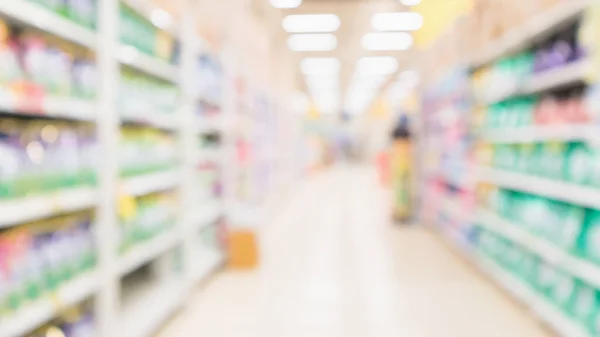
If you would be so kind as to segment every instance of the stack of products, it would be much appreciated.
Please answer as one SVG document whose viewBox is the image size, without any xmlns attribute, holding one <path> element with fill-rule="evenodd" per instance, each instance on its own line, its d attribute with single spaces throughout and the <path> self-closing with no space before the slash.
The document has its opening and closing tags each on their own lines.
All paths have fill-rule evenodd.
<svg viewBox="0 0 600 337">
<path fill-rule="evenodd" d="M 537 125 L 579 125 L 591 122 L 591 114 L 583 96 L 583 89 L 579 88 L 575 88 L 558 94 L 546 95 L 539 98 L 533 97 L 516 98 L 490 105 L 484 113 L 483 124 L 483 128 L 487 130 L 491 130 L 495 129 L 499 130 Z"/>
<path fill-rule="evenodd" d="M 0 188 L 0 197 L 17 197 L 32 193 L 37 193 L 93 183 L 95 178 L 96 153 L 94 149 L 96 144 L 93 125 L 46 120 L 25 120 L 9 118 L 1 118 L 0 123 Z"/>
<path fill-rule="evenodd" d="M 172 135 L 166 132 L 148 127 L 130 126 L 126 126 L 121 129 L 122 133 L 120 151 L 120 166 L 124 175 L 128 176 L 142 174 L 170 169 L 175 164 L 176 152 L 175 141 Z"/>
<path fill-rule="evenodd" d="M 121 74 L 118 106 L 121 114 L 127 117 L 147 117 L 149 113 L 155 113 L 173 116 L 178 105 L 178 98 L 179 94 L 178 89 L 174 84 L 156 79 L 139 73 L 132 70 L 122 69 Z"/>
<path fill-rule="evenodd" d="M 97 81 L 97 67 L 88 52 L 83 52 L 60 40 L 51 39 L 32 29 L 17 29 L 9 26 L 0 19 L 0 90 L 23 98 L 23 103 L 26 108 L 38 101 L 45 95 L 52 95 L 88 99 L 95 97 Z M 30 108 L 39 109 L 40 107 L 34 106 Z"/>
<path fill-rule="evenodd" d="M 138 197 L 135 201 L 135 211 L 130 217 L 123 219 L 122 227 L 121 251 L 124 252 L 140 244 L 158 236 L 173 227 L 176 222 L 177 201 L 173 193 L 167 192 L 161 192 Z"/>
<path fill-rule="evenodd" d="M 555 142 L 548 142 L 544 143 L 504 144 L 491 146 L 492 154 L 492 166 L 509 171 L 527 174 L 550 179 L 564 181 L 576 184 L 596 187 L 600 187 L 600 149 L 586 143 L 574 142 L 563 143 Z"/>
<path fill-rule="evenodd" d="M 171 36 L 155 27 L 153 24 L 127 6 L 122 3 L 120 13 L 120 25 L 121 41 L 126 44 L 132 46 L 148 55 L 155 56 L 170 62 L 174 62 L 175 46 L 175 41 Z"/>
<path fill-rule="evenodd" d="M 67 0 L 63 1 L 49 0 L 29 0 L 29 1 L 40 4 L 55 13 L 63 16 L 88 28 L 93 29 L 96 27 L 97 19 L 97 0 Z"/>
<path fill-rule="evenodd" d="M 31 302 L 53 292 L 61 285 L 93 268 L 96 260 L 95 245 L 92 223 L 92 214 L 87 212 L 57 217 L 22 225 L 17 228 L 0 232 L 0 312 L 10 314 Z"/>
<path fill-rule="evenodd" d="M 586 56 L 585 50 L 580 42 L 579 35 L 579 24 L 574 24 L 569 28 L 554 36 L 532 50 L 501 59 L 488 66 L 478 69 L 473 76 L 476 97 L 481 102 L 493 102 L 498 98 L 509 96 L 528 80 L 541 73 L 565 67 L 582 59 Z"/>
<path fill-rule="evenodd" d="M 26 337 L 92 337 L 96 336 L 95 330 L 96 331 L 94 315 L 93 316 L 91 305 L 86 304 L 79 307 L 70 308 L 59 318 L 52 323 L 41 328 Z"/>
<path fill-rule="evenodd" d="M 506 271 L 519 279 L 554 306 L 562 311 L 566 317 L 570 317 L 583 326 L 593 337 L 600 333 L 600 291 L 584 281 L 580 280 L 561 269 L 545 261 L 525 247 L 509 240 L 491 231 L 481 228 L 476 243 L 481 253 L 494 261 Z"/>
</svg>

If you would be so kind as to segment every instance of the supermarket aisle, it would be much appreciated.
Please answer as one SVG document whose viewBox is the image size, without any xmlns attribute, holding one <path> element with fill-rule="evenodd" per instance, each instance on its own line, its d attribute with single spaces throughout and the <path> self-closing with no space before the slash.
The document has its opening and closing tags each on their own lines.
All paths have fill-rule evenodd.
<svg viewBox="0 0 600 337">
<path fill-rule="evenodd" d="M 166 327 L 159 337 L 182 337 L 200 335 L 214 337 L 448 337 L 535 337 L 548 336 L 537 322 L 492 285 L 452 254 L 430 232 L 415 228 L 395 228 L 389 227 L 385 195 L 377 186 L 374 172 L 365 168 L 339 168 L 311 179 L 298 187 L 290 203 L 265 230 L 263 237 L 264 253 L 261 270 L 257 272 L 226 272 L 217 277 L 194 298 L 190 300 L 190 305 Z"/>
</svg>

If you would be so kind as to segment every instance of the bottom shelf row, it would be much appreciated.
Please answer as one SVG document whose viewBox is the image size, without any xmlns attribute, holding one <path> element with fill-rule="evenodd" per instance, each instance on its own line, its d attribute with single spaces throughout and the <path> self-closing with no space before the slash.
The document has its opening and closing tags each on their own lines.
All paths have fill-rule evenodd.
<svg viewBox="0 0 600 337">
<path fill-rule="evenodd" d="M 199 283 L 213 273 L 222 262 L 224 258 L 220 234 L 221 224 L 217 221 L 211 225 L 200 227 L 196 239 L 189 270 L 184 270 L 183 248 L 178 237 L 169 233 L 163 234 L 126 254 L 119 268 L 117 277 L 121 277 L 120 286 L 120 310 L 116 324 L 120 336 L 143 337 L 153 334 L 183 303 L 185 298 L 184 290 L 189 288 L 189 282 Z M 99 273 L 93 266 L 91 268 L 68 275 L 60 275 L 60 281 L 54 286 L 47 281 L 54 279 L 46 275 L 30 278 L 28 282 L 0 284 L 0 337 L 94 336 L 100 319 L 94 315 L 94 299 L 101 289 Z M 32 275 L 25 270 L 23 276 Z"/>
<path fill-rule="evenodd" d="M 519 270 L 512 269 L 482 249 L 480 239 L 489 240 L 484 237 L 490 233 L 480 235 L 476 229 L 473 237 L 465 238 L 465 234 L 456 230 L 448 229 L 443 229 L 445 238 L 481 271 L 489 277 L 502 288 L 523 304 L 539 319 L 550 327 L 561 336 L 576 337 L 588 337 L 597 336 L 600 329 L 600 292 L 571 278 L 562 276 L 559 271 L 541 266 L 537 270 L 539 277 L 535 280 L 524 280 Z M 506 257 L 511 252 L 505 252 Z"/>
</svg>

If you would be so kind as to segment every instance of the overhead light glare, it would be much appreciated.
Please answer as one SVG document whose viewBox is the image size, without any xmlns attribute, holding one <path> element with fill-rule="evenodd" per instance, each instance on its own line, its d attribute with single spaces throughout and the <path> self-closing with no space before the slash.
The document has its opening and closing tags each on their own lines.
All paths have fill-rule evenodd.
<svg viewBox="0 0 600 337">
<path fill-rule="evenodd" d="M 376 51 L 391 50 L 408 50 L 412 46 L 413 42 L 413 38 L 411 34 L 404 32 L 383 32 L 381 33 L 368 33 L 363 36 L 362 40 L 362 44 L 365 49 L 370 50 Z"/>
<path fill-rule="evenodd" d="M 423 16 L 419 13 L 415 12 L 398 12 L 394 13 L 378 13 L 373 16 L 371 21 L 373 28 L 379 31 L 415 31 L 421 28 L 424 22 Z"/>
<path fill-rule="evenodd" d="M 294 34 L 289 37 L 287 41 L 290 49 L 294 51 L 331 51 L 337 48 L 337 39 L 335 35 L 331 34 Z"/>
<path fill-rule="evenodd" d="M 309 14 L 307 15 L 289 15 L 284 18 L 282 22 L 282 25 L 285 30 L 290 33 L 326 33 L 338 31 L 341 23 L 339 17 L 334 14 Z"/>
<path fill-rule="evenodd" d="M 151 22 L 157 27 L 162 29 L 166 29 L 167 28 L 171 25 L 172 21 L 171 15 L 167 12 L 165 10 L 159 9 L 157 8 L 152 11 L 150 17 Z"/>
<path fill-rule="evenodd" d="M 296 8 L 300 6 L 302 2 L 302 0 L 270 0 L 271 5 L 276 8 L 285 9 L 291 9 Z"/>
<path fill-rule="evenodd" d="M 389 56 L 383 56 L 379 57 L 367 57 L 359 59 L 357 65 L 357 73 L 361 75 L 367 75 L 371 74 L 376 75 L 388 75 L 393 73 L 397 71 L 398 67 L 398 62 L 396 58 Z"/>
<path fill-rule="evenodd" d="M 302 72 L 306 75 L 334 74 L 339 73 L 341 67 L 339 59 L 335 58 L 306 58 L 301 61 L 301 68 Z"/>
<path fill-rule="evenodd" d="M 401 3 L 406 6 L 415 6 L 420 4 L 421 2 L 421 0 L 400 0 Z"/>
</svg>

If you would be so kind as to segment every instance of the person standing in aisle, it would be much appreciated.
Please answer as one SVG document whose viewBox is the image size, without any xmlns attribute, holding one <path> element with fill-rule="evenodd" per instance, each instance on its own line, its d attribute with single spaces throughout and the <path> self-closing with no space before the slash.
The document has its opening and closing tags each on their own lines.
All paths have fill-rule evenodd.
<svg viewBox="0 0 600 337">
<path fill-rule="evenodd" d="M 399 223 L 406 223 L 410 220 L 411 214 L 411 133 L 409 127 L 409 121 L 406 115 L 402 115 L 393 130 L 392 135 L 391 165 L 393 201 L 393 216 L 395 221 Z"/>
</svg>

